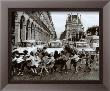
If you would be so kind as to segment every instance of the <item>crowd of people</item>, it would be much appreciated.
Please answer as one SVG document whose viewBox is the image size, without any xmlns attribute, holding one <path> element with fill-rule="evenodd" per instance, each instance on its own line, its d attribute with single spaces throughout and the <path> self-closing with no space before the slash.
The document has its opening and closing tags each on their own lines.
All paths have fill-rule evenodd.
<svg viewBox="0 0 110 91">
<path fill-rule="evenodd" d="M 90 72 L 92 68 L 92 64 L 95 62 L 98 66 L 98 59 L 97 55 L 91 55 L 91 53 L 87 52 L 85 52 L 84 48 L 81 53 L 79 53 L 73 49 L 68 46 L 70 45 L 66 45 L 64 48 L 64 50 L 59 53 L 58 53 L 57 49 L 54 53 L 48 54 L 50 53 L 46 52 L 46 47 L 45 47 L 42 49 L 38 49 L 36 53 L 30 52 L 30 55 L 27 50 L 24 50 L 22 55 L 17 51 L 13 52 L 12 55 L 12 64 L 11 62 L 12 75 L 16 74 L 19 75 L 24 75 L 25 72 L 31 73 L 30 72 L 33 74 L 33 73 L 37 75 L 44 75 L 42 74 L 47 75 L 55 72 L 59 72 L 61 73 L 63 72 L 68 73 L 68 71 L 73 69 L 74 67 L 74 72 L 77 73 L 79 71 Z M 69 69 L 67 66 L 68 64 L 66 63 L 69 63 Z"/>
</svg>

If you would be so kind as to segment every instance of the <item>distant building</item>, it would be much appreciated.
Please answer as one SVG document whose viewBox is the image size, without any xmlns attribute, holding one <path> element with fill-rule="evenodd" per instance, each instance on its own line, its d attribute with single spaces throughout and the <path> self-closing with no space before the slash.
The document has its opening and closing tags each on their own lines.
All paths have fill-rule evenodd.
<svg viewBox="0 0 110 91">
<path fill-rule="evenodd" d="M 13 12 L 12 15 L 12 38 L 15 45 L 19 42 L 22 42 L 26 40 L 30 40 L 43 41 L 47 42 L 51 40 L 49 39 L 53 39 L 54 33 L 55 31 L 53 23 L 49 12 L 39 11 L 40 12 L 32 11 L 24 11 L 26 12 L 20 11 L 16 11 L 18 12 Z"/>
<path fill-rule="evenodd" d="M 75 41 L 79 41 L 83 35 L 84 33 L 84 28 L 81 21 L 81 14 L 80 17 L 77 13 L 77 15 L 69 14 L 67 18 L 65 27 L 66 35 L 65 37 L 68 42 L 69 43 L 73 43 Z"/>
</svg>

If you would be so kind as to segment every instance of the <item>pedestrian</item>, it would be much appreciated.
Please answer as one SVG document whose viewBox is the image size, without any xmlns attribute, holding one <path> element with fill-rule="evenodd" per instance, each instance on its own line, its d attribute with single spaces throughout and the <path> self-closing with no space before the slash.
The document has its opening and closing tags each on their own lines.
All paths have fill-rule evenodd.
<svg viewBox="0 0 110 91">
<path fill-rule="evenodd" d="M 71 49 L 68 43 L 67 43 L 65 47 L 64 46 L 64 51 L 68 53 L 72 52 L 71 51 Z"/>
<path fill-rule="evenodd" d="M 94 63 L 92 64 L 95 71 L 98 71 L 99 67 L 99 55 L 97 53 L 94 57 Z"/>
<path fill-rule="evenodd" d="M 59 55 L 58 51 L 55 51 L 54 54 L 54 56 L 55 62 L 53 67 L 54 69 L 55 72 L 60 64 L 59 61 L 60 53 Z"/>
<path fill-rule="evenodd" d="M 79 55 L 74 52 L 70 59 L 71 59 L 70 68 L 71 70 L 71 66 L 72 64 L 76 73 L 78 72 L 78 69 L 79 65 L 77 65 L 78 61 L 80 60 Z"/>
<path fill-rule="evenodd" d="M 22 73 L 25 71 L 25 68 L 29 69 L 27 67 L 27 63 L 26 59 L 29 57 L 28 52 L 29 51 L 25 50 L 23 52 L 24 56 L 23 57 L 24 62 L 23 60 L 22 64 L 22 69 L 21 67 Z"/>
<path fill-rule="evenodd" d="M 48 60 L 48 55 L 47 54 L 42 52 L 41 54 L 42 54 L 41 64 L 41 68 L 40 75 L 44 74 L 43 73 L 43 70 L 45 70 L 47 74 L 49 73 L 47 67 L 46 68 Z"/>
<path fill-rule="evenodd" d="M 23 75 L 22 73 L 22 69 L 21 71 L 22 67 L 22 63 L 24 60 L 23 61 L 23 56 L 21 55 L 17 55 L 17 60 L 16 61 L 17 63 L 18 75 Z"/>
<path fill-rule="evenodd" d="M 17 54 L 13 53 L 15 54 L 11 54 L 13 55 L 12 58 L 13 58 L 11 64 L 12 64 L 11 67 L 12 71 L 12 75 L 15 75 L 13 74 L 17 72 L 17 57 L 18 59 Z"/>
<path fill-rule="evenodd" d="M 49 68 L 50 66 L 51 73 L 54 72 L 54 64 L 55 62 L 54 55 L 51 53 L 49 57 L 50 57 L 49 61 L 50 65 Z"/>
<path fill-rule="evenodd" d="M 85 65 L 86 62 L 85 61 L 86 53 L 84 49 L 83 48 L 81 54 L 80 52 L 81 64 L 84 65 Z"/>
<path fill-rule="evenodd" d="M 86 55 L 85 60 L 86 58 L 86 64 L 85 65 L 84 72 L 90 72 L 91 71 L 90 64 L 91 56 L 89 52 L 87 52 Z"/>
<path fill-rule="evenodd" d="M 46 49 L 48 48 L 44 47 L 43 46 L 42 53 L 47 53 Z"/>
<path fill-rule="evenodd" d="M 33 53 L 34 52 L 30 52 L 30 57 L 27 59 L 29 63 L 28 63 L 28 67 L 29 65 L 30 67 L 32 71 L 32 72 L 37 74 L 35 63 L 36 58 L 35 57 Z M 31 62 L 29 62 L 29 61 L 30 61 Z"/>
<path fill-rule="evenodd" d="M 65 66 L 65 73 L 68 73 L 66 61 L 67 63 L 68 59 L 65 55 L 64 51 L 61 51 L 61 54 L 59 59 L 61 62 L 61 66 L 60 70 L 62 73 L 62 71 Z"/>
</svg>

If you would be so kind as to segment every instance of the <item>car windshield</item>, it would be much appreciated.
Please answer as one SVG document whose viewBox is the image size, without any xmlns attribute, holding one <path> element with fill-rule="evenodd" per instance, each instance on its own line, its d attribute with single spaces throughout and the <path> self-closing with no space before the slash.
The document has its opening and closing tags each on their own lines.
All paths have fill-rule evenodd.
<svg viewBox="0 0 110 91">
<path fill-rule="evenodd" d="M 89 48 L 90 47 L 89 44 L 85 43 L 77 43 L 77 48 Z"/>
<path fill-rule="evenodd" d="M 92 40 L 93 43 L 99 43 L 99 40 L 97 39 Z"/>
<path fill-rule="evenodd" d="M 50 42 L 48 45 L 49 48 L 61 48 L 61 43 L 59 42 Z"/>
<path fill-rule="evenodd" d="M 28 42 L 21 42 L 17 44 L 20 46 L 18 47 L 31 47 L 32 45 L 32 43 Z"/>
</svg>

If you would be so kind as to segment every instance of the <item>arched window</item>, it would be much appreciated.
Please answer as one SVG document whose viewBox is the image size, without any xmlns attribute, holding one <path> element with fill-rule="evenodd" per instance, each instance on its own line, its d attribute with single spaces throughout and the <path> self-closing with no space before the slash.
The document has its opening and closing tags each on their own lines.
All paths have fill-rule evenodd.
<svg viewBox="0 0 110 91">
<path fill-rule="evenodd" d="M 20 29 L 24 28 L 23 27 L 23 24 L 25 20 L 25 18 L 22 14 L 20 22 Z"/>
<path fill-rule="evenodd" d="M 36 37 L 35 38 L 36 34 L 36 24 L 35 26 L 34 29 L 35 27 L 34 32 L 34 40 Z"/>
<path fill-rule="evenodd" d="M 31 28 L 31 38 L 32 40 L 33 36 L 34 25 L 32 21 Z"/>
<path fill-rule="evenodd" d="M 25 18 L 22 14 L 20 21 L 20 38 L 22 42 L 22 39 L 21 36 L 22 38 L 21 33 L 22 35 L 21 30 L 23 29 L 23 25 L 25 21 Z"/>
<path fill-rule="evenodd" d="M 28 36 L 30 24 L 30 20 L 28 18 L 26 28 L 26 41 L 28 38 Z"/>
</svg>

